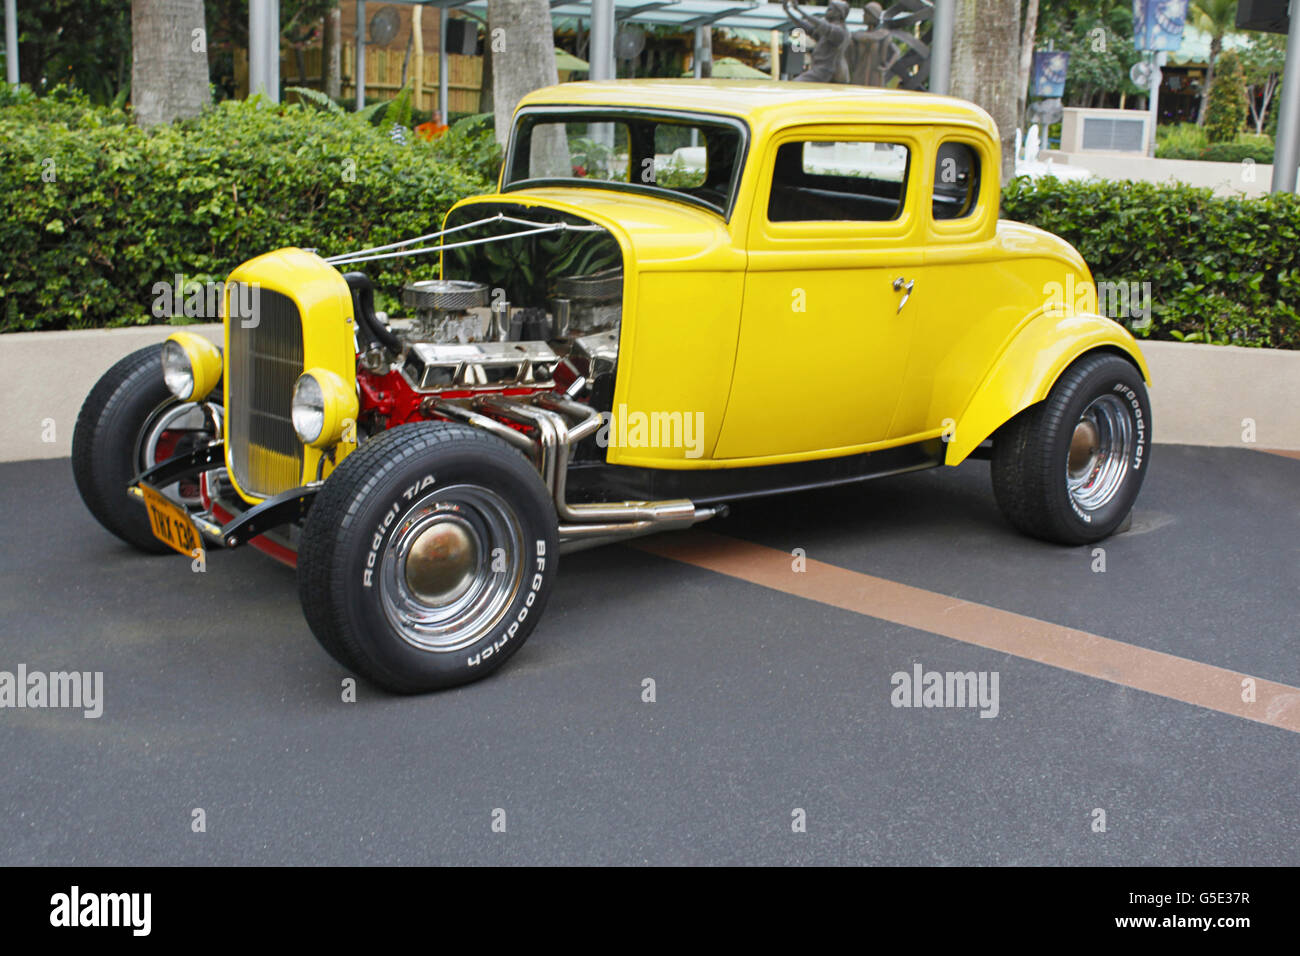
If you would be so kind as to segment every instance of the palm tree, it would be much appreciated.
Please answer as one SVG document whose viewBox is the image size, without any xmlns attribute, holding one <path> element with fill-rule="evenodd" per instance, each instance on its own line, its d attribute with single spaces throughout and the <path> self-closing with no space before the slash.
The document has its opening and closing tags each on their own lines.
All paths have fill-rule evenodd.
<svg viewBox="0 0 1300 956">
<path fill-rule="evenodd" d="M 133 63 L 131 95 L 135 120 L 144 127 L 196 115 L 211 102 L 203 0 L 131 0 L 131 21 Z"/>
<path fill-rule="evenodd" d="M 987 111 L 998 126 L 1002 148 L 1002 178 L 1004 182 L 1014 175 L 1014 139 L 1018 116 L 1021 41 L 1019 0 L 956 0 L 951 71 L 951 92 L 955 96 L 973 101 Z"/>
<path fill-rule="evenodd" d="M 555 47 L 549 0 L 489 0 L 487 47 L 492 60 L 493 97 L 497 140 L 504 142 L 509 131 L 510 122 L 519 100 L 530 91 L 559 82 L 554 53 Z"/>
<path fill-rule="evenodd" d="M 558 83 L 554 37 L 549 0 L 489 0 L 487 45 L 491 62 L 492 94 L 496 139 L 504 145 L 508 136 L 514 111 L 520 100 L 531 91 Z M 535 168 L 556 175 L 568 175 L 571 168 L 567 140 L 563 126 L 545 125 L 532 134 L 532 160 Z"/>
<path fill-rule="evenodd" d="M 1210 49 L 1205 80 L 1202 86 L 1202 93 L 1197 120 L 1198 125 L 1204 125 L 1209 99 L 1209 92 L 1214 80 L 1214 71 L 1216 62 L 1221 52 L 1225 35 L 1235 29 L 1237 5 L 1237 0 L 1192 0 L 1189 6 L 1189 11 L 1197 28 L 1209 34 L 1211 38 Z"/>
</svg>

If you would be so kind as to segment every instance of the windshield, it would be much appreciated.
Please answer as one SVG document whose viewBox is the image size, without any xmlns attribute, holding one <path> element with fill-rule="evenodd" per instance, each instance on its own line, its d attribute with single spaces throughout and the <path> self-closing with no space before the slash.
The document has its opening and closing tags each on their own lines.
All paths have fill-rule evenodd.
<svg viewBox="0 0 1300 956">
<path fill-rule="evenodd" d="M 539 109 L 522 111 L 512 139 L 503 189 L 561 184 L 641 191 L 664 194 L 712 209 L 725 217 L 729 215 L 744 158 L 747 130 L 741 122 L 721 117 L 650 111 Z"/>
</svg>

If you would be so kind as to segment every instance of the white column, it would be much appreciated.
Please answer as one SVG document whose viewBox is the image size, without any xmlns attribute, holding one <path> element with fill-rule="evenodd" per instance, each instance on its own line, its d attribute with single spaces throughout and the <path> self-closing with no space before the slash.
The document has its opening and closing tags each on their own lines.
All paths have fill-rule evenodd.
<svg viewBox="0 0 1300 956">
<path fill-rule="evenodd" d="M 16 0 L 5 0 L 6 71 L 8 83 L 13 84 L 19 83 L 19 57 Z"/>
<path fill-rule="evenodd" d="M 934 0 L 933 11 L 929 90 L 934 94 L 948 95 L 951 88 L 951 63 L 955 14 L 955 0 Z"/>
<path fill-rule="evenodd" d="M 1290 23 L 1281 93 L 1277 107 L 1279 111 L 1271 191 L 1276 192 L 1292 192 L 1297 190 L 1297 165 L 1300 160 L 1300 0 L 1292 0 L 1290 7 Z"/>
<path fill-rule="evenodd" d="M 592 11 L 589 50 L 589 79 L 594 80 L 607 80 L 615 78 L 614 53 L 615 9 L 613 0 L 592 0 Z"/>
<path fill-rule="evenodd" d="M 273 102 L 279 102 L 279 67 L 280 63 L 279 32 L 279 0 L 249 0 L 249 96 L 261 93 Z"/>
</svg>

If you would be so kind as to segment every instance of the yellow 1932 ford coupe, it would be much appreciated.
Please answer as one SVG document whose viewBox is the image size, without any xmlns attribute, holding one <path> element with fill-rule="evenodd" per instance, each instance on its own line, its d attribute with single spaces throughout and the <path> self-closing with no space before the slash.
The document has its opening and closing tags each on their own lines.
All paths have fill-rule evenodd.
<svg viewBox="0 0 1300 956">
<path fill-rule="evenodd" d="M 355 252 L 279 249 L 238 266 L 227 283 L 224 350 L 189 332 L 129 356 L 106 373 L 85 402 L 75 431 L 73 469 L 84 501 L 106 528 L 144 551 L 252 544 L 297 567 L 302 608 L 314 634 L 338 661 L 381 686 L 406 693 L 449 686 L 486 676 L 518 649 L 539 620 L 564 551 L 699 523 L 742 499 L 990 457 L 994 494 L 1010 523 L 1030 536 L 1072 545 L 1105 539 L 1128 517 L 1149 462 L 1151 423 L 1144 360 L 1126 328 L 1089 311 L 1094 284 L 1084 260 L 1068 243 L 1033 227 L 999 220 L 999 147 L 994 123 L 973 104 L 925 94 L 800 83 L 655 80 L 567 84 L 534 92 L 518 106 L 497 193 L 460 202 L 430 234 Z M 379 313 L 364 264 L 425 255 L 431 274 L 400 289 L 404 318 Z M 1063 304 L 1058 289 L 1082 291 Z"/>
</svg>

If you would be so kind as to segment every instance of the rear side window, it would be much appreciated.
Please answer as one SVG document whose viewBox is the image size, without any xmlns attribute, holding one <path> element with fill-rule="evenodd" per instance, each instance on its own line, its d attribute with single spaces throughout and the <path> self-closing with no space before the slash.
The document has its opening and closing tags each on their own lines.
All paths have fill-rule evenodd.
<svg viewBox="0 0 1300 956">
<path fill-rule="evenodd" d="M 768 211 L 769 222 L 815 221 L 888 221 L 898 219 L 904 207 L 910 162 L 910 151 L 904 144 L 876 141 L 817 141 L 787 142 L 778 148 Z"/>
<path fill-rule="evenodd" d="M 979 191 L 980 175 L 979 157 L 974 148 L 964 143 L 947 142 L 941 145 L 936 154 L 936 162 L 933 194 L 932 213 L 935 220 L 949 220 L 967 217 L 974 212 Z"/>
</svg>

